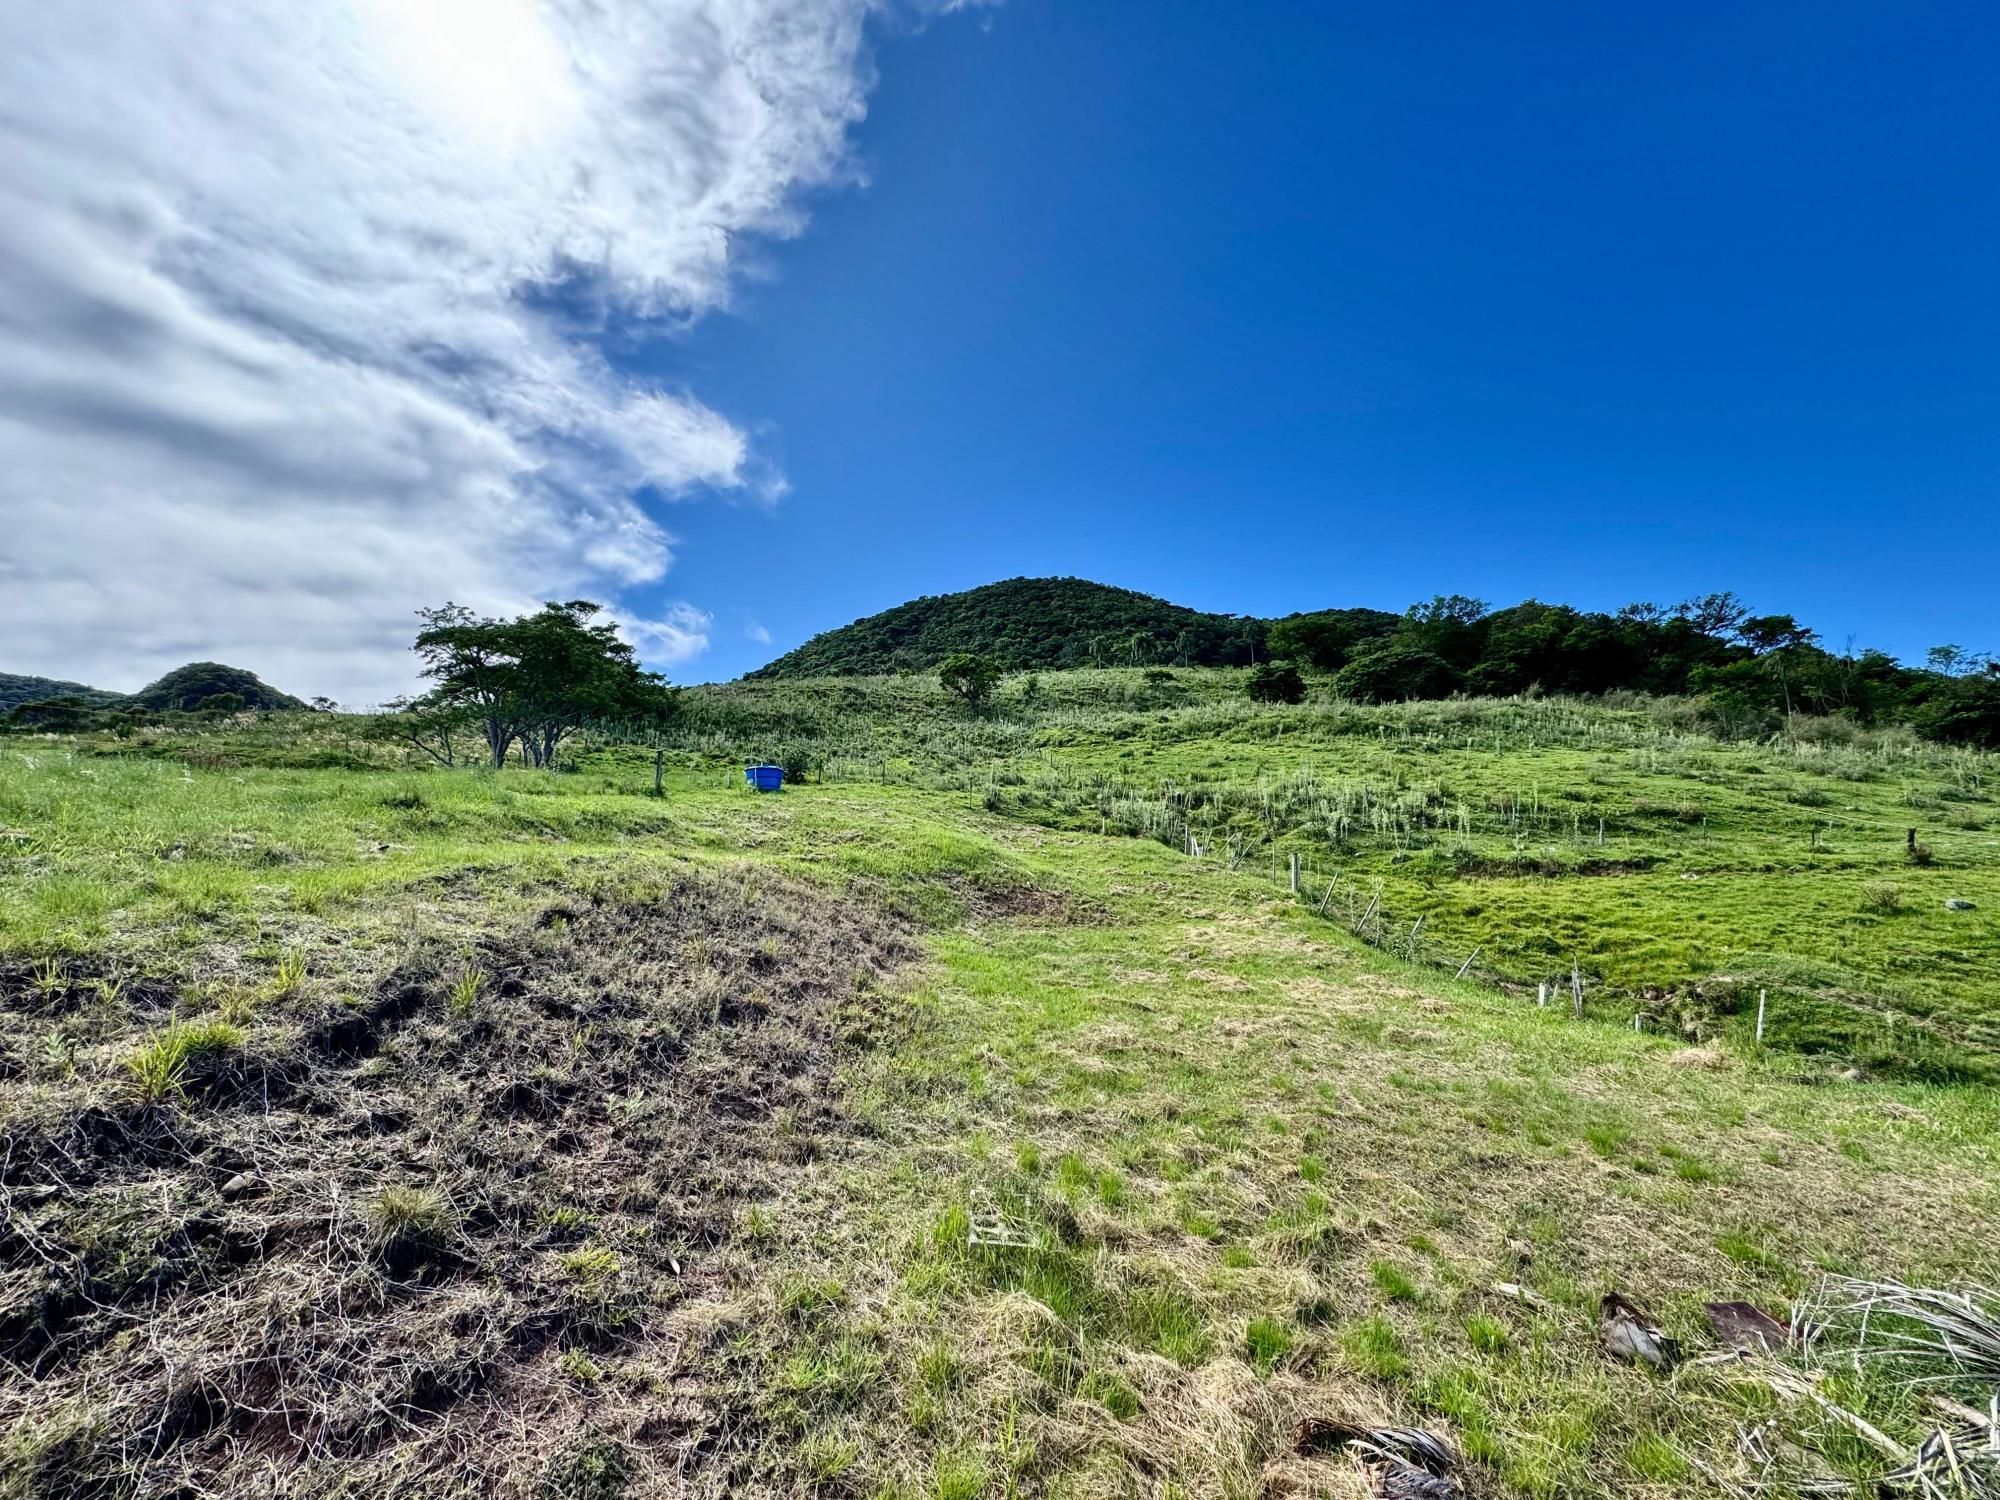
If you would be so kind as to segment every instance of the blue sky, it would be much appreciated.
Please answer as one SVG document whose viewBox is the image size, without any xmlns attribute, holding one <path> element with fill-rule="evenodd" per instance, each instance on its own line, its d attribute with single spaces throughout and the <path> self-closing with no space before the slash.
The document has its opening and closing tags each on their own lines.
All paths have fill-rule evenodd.
<svg viewBox="0 0 2000 1500">
<path fill-rule="evenodd" d="M 691 503 L 664 513 L 680 545 L 660 592 L 712 610 L 711 648 L 677 676 L 727 678 L 824 629 L 911 597 L 1019 574 L 1077 573 L 1211 609 L 1271 614 L 1346 603 L 1398 608 L 1437 591 L 1604 606 L 1731 587 L 1758 608 L 1793 610 L 1837 646 L 1848 637 L 1910 656 L 1939 641 L 2000 642 L 1991 586 L 2000 543 L 2000 191 L 2000 13 L 1974 6 L 1173 5 L 1015 0 L 877 42 L 878 81 L 855 141 L 868 186 L 816 196 L 804 235 L 766 248 L 730 312 L 618 356 L 632 367 L 687 385 L 769 447 L 792 486 L 776 507 Z"/>
<path fill-rule="evenodd" d="M 450 599 L 495 614 L 578 596 L 607 601 L 647 658 L 679 680 L 731 677 L 814 633 L 911 597 L 1021 574 L 1082 574 L 1213 610 L 1271 614 L 1350 603 L 1396 608 L 1439 591 L 1610 607 L 1719 589 L 1908 658 L 1939 642 L 2000 649 L 1992 589 L 2000 506 L 2000 10 L 1966 4 L 1333 4 L 902 0 L 231 0 L 69 0 L 9 16 L 0 92 L 0 667 L 128 689 L 193 658 L 242 664 L 291 691 L 375 704 L 414 686 L 413 611 Z"/>
</svg>

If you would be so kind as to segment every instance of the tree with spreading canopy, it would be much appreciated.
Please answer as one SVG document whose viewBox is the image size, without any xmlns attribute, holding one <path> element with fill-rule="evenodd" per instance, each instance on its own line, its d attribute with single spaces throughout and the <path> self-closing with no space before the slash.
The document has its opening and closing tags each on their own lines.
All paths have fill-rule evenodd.
<svg viewBox="0 0 2000 1500">
<path fill-rule="evenodd" d="M 411 717 L 412 742 L 448 764 L 453 727 L 477 726 L 494 767 L 502 766 L 517 740 L 528 764 L 552 769 L 564 739 L 587 723 L 657 723 L 673 713 L 675 697 L 660 676 L 642 669 L 634 652 L 591 600 L 547 603 L 540 611 L 513 619 L 481 617 L 455 602 L 417 612 L 422 625 L 414 645 L 432 689 L 420 698 L 398 706 Z M 445 750 L 435 749 L 441 735 Z"/>
<path fill-rule="evenodd" d="M 938 680 L 945 689 L 955 694 L 970 707 L 978 707 L 987 700 L 1001 679 L 1001 669 L 990 659 L 973 653 L 959 652 L 948 657 L 938 668 Z"/>
</svg>

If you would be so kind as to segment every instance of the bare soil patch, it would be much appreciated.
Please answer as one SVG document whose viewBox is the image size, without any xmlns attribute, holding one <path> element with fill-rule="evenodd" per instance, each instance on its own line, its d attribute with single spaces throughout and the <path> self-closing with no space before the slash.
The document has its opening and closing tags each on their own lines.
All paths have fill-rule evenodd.
<svg viewBox="0 0 2000 1500">
<path fill-rule="evenodd" d="M 832 1072 L 839 1046 L 864 1043 L 879 1022 L 881 979 L 913 952 L 896 926 L 781 880 L 689 876 L 644 892 L 574 900 L 470 949 L 410 952 L 363 997 L 299 999 L 247 1023 L 244 1044 L 200 1056 L 171 1096 L 143 1103 L 114 1067 L 58 1085 L 28 1044 L 9 1048 L 0 1171 L 0 1496 L 478 1494 L 594 1497 L 668 1489 L 725 1493 L 747 1444 L 731 1396 L 703 1355 L 715 1322 L 686 1312 L 726 1300 L 727 1247 L 743 1206 L 843 1129 Z M 10 971 L 0 976 L 0 1021 L 19 1038 L 41 1035 L 71 1002 Z M 162 996 L 135 989 L 127 1003 L 131 1050 L 159 1035 Z"/>
</svg>

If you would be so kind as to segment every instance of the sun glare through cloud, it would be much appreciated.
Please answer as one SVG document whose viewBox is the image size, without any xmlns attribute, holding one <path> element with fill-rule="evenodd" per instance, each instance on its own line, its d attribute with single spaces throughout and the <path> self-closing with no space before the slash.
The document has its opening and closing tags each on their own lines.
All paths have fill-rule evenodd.
<svg viewBox="0 0 2000 1500">
<path fill-rule="evenodd" d="M 868 80 L 862 1 L 352 0 L 303 12 L 285 0 L 192 10 L 171 0 L 83 0 L 16 14 L 0 64 L 0 319 L 11 351 L 0 372 L 0 504 L 16 523 L 0 572 L 0 630 L 31 641 L 41 670 L 128 687 L 196 651 L 353 700 L 379 700 L 407 683 L 410 612 L 447 596 L 491 610 L 660 581 L 673 556 L 655 504 L 714 491 L 772 498 L 784 481 L 737 423 L 685 388 L 622 374 L 585 332 L 544 312 L 535 293 L 581 274 L 618 313 L 621 339 L 659 335 L 726 304 L 740 244 L 800 230 L 799 189 L 839 178 Z M 702 649 L 690 605 L 633 632 L 663 665 Z M 112 610 L 96 586 L 110 568 L 126 581 Z"/>
</svg>

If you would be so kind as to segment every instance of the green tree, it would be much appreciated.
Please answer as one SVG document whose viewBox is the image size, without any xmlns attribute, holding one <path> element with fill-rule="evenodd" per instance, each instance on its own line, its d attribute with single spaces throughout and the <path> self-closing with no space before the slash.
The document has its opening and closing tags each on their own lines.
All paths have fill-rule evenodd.
<svg viewBox="0 0 2000 1500">
<path fill-rule="evenodd" d="M 1767 616 L 1741 619 L 1736 626 L 1736 635 L 1751 650 L 1763 669 L 1777 680 L 1787 719 L 1794 713 L 1793 688 L 1798 668 L 1817 638 L 1814 632 L 1801 626 L 1792 615 L 1775 614 Z"/>
<path fill-rule="evenodd" d="M 1333 678 L 1333 685 L 1341 697 L 1366 702 L 1440 698 L 1449 696 L 1459 685 L 1459 676 L 1450 663 L 1434 653 L 1399 638 L 1355 658 Z"/>
<path fill-rule="evenodd" d="M 977 708 L 986 702 L 1001 679 L 1001 669 L 988 658 L 969 652 L 959 652 L 951 655 L 940 665 L 937 676 L 942 687 L 958 696 L 967 706 Z"/>
<path fill-rule="evenodd" d="M 587 722 L 647 723 L 666 719 L 676 706 L 662 678 L 641 668 L 630 645 L 623 641 L 593 601 L 551 602 L 536 613 L 511 620 L 479 617 L 456 603 L 418 612 L 422 626 L 414 646 L 433 690 L 410 706 L 437 722 L 476 722 L 495 768 L 502 766 L 513 743 L 519 740 L 525 761 L 550 769 L 565 738 Z"/>
<path fill-rule="evenodd" d="M 1255 702 L 1297 704 L 1306 696 L 1306 684 L 1298 670 L 1288 663 L 1264 663 L 1252 669 L 1246 687 L 1247 695 Z"/>
<path fill-rule="evenodd" d="M 1399 622 L 1398 617 L 1386 611 L 1359 608 L 1330 610 L 1294 615 L 1272 622 L 1267 631 L 1267 648 L 1272 657 L 1302 662 L 1322 672 L 1336 672 L 1369 642 L 1394 632 Z"/>
</svg>

